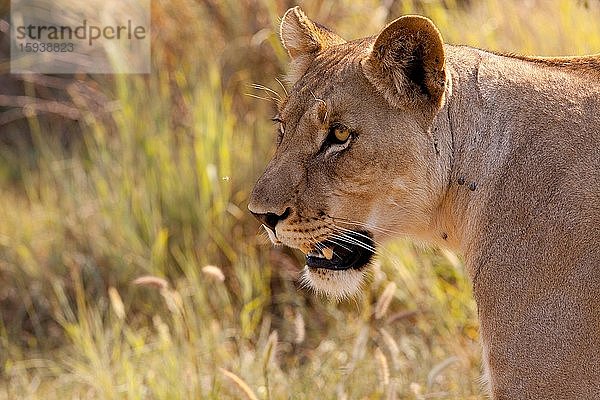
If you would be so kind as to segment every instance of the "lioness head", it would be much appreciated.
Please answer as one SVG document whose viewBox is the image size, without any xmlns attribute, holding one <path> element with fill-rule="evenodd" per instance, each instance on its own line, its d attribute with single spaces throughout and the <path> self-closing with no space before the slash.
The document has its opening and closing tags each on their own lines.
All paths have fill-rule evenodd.
<svg viewBox="0 0 600 400">
<path fill-rule="evenodd" d="M 398 235 L 425 236 L 430 229 L 433 211 L 439 204 L 444 181 L 436 169 L 437 144 L 430 129 L 433 120 L 443 104 L 447 82 L 443 44 L 439 32 L 427 18 L 416 16 L 404 16 L 389 24 L 378 36 L 347 42 L 332 32 L 310 20 L 297 6 L 287 11 L 282 19 L 280 33 L 282 42 L 292 59 L 288 79 L 293 86 L 274 119 L 278 124 L 277 151 L 253 189 L 249 206 L 250 211 L 261 220 L 274 243 L 300 249 L 306 254 L 304 281 L 318 292 L 337 297 L 351 296 L 363 283 L 366 271 L 376 250 L 376 244 L 389 237 Z"/>
</svg>

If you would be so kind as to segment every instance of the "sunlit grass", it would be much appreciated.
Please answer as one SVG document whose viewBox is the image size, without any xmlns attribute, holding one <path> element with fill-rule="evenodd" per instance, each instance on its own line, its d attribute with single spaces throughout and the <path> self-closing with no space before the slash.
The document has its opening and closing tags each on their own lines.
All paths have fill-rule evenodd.
<svg viewBox="0 0 600 400">
<path fill-rule="evenodd" d="M 276 2 L 265 1 L 256 6 L 262 13 L 254 17 L 242 3 L 178 0 L 153 4 L 154 22 L 162 28 L 153 45 L 153 73 L 149 76 L 115 76 L 103 89 L 115 102 L 110 122 L 83 108 L 85 119 L 79 122 L 83 139 L 65 147 L 37 116 L 26 117 L 34 146 L 0 149 L 0 270 L 2 317 L 0 321 L 0 398 L 209 399 L 480 398 L 480 364 L 476 314 L 469 281 L 458 257 L 448 252 L 424 249 L 405 242 L 390 243 L 382 251 L 365 294 L 340 305 L 299 290 L 296 280 L 301 261 L 284 249 L 272 249 L 258 234 L 258 227 L 245 210 L 248 193 L 268 158 L 271 144 L 270 105 L 244 95 L 253 83 L 265 84 L 281 92 L 275 80 L 285 57 L 273 30 L 282 11 Z M 455 2 L 399 2 L 390 13 L 376 2 L 304 3 L 307 14 L 336 29 L 348 39 L 376 33 L 386 21 L 402 13 L 423 13 L 435 20 L 447 42 L 529 54 L 577 54 L 600 52 L 599 6 L 591 0 L 588 8 L 573 0 L 513 2 L 486 0 L 464 7 Z M 239 57 L 251 51 L 265 57 L 254 65 Z M 142 276 L 151 276 L 137 285 L 132 282 Z M 223 14 L 207 12 L 211 4 Z"/>
</svg>

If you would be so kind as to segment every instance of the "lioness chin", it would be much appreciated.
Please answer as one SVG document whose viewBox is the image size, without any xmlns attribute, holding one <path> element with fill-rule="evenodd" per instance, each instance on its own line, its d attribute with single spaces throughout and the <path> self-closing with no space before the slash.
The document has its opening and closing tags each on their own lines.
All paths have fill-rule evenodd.
<svg viewBox="0 0 600 400">
<path fill-rule="evenodd" d="M 495 54 L 467 47 L 446 45 L 431 20 L 418 16 L 403 16 L 385 27 L 378 36 L 348 42 L 307 18 L 298 7 L 285 13 L 281 25 L 281 39 L 291 58 L 288 80 L 293 86 L 275 118 L 280 126 L 276 152 L 253 191 L 249 208 L 264 224 L 273 242 L 297 248 L 307 254 L 304 280 L 316 290 L 335 297 L 349 296 L 359 289 L 378 242 L 403 234 L 448 247 L 464 255 L 480 316 L 484 371 L 492 399 L 600 399 L 600 162 L 600 56 L 568 58 L 537 58 Z"/>
</svg>

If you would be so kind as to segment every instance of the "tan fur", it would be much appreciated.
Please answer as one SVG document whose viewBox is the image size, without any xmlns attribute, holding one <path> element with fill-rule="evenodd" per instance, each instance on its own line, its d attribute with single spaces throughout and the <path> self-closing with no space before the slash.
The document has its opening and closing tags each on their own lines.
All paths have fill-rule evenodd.
<svg viewBox="0 0 600 400">
<path fill-rule="evenodd" d="M 280 110 L 284 133 L 275 155 L 254 188 L 249 207 L 255 213 L 281 215 L 272 238 L 291 247 L 313 246 L 341 229 L 365 229 L 379 242 L 402 234 L 454 249 L 464 255 L 478 305 L 486 375 L 492 399 L 600 399 L 600 56 L 550 59 L 495 54 L 467 47 L 443 45 L 440 34 L 430 20 L 414 16 L 403 17 L 387 26 L 379 36 L 347 42 L 322 40 L 322 31 L 297 8 L 287 12 L 281 28 L 284 45 L 292 43 L 320 43 L 304 52 L 288 48 L 293 59 L 302 59 L 292 74 L 293 87 Z M 346 296 L 361 286 L 362 271 L 333 272 L 307 270 L 307 283 L 332 296 Z M 342 122 L 357 134 L 343 150 L 323 150 L 322 144 L 330 123 Z"/>
</svg>

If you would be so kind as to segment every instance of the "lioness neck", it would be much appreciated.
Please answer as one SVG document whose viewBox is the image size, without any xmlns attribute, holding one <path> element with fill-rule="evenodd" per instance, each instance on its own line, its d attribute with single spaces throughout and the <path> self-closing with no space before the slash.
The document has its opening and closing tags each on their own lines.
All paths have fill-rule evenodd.
<svg viewBox="0 0 600 400">
<path fill-rule="evenodd" d="M 484 349 L 484 363 L 493 372 L 489 377 L 494 398 L 556 398 L 559 389 L 566 398 L 600 398 L 600 361 L 597 350 L 600 346 L 600 248 L 600 147 L 589 143 L 600 143 L 600 82 L 576 71 L 462 47 L 447 46 L 447 65 L 451 82 L 446 94 L 445 105 L 436 118 L 433 129 L 448 146 L 447 184 L 433 223 L 436 230 L 444 232 L 445 240 L 464 254 L 478 305 Z M 521 360 L 517 369 L 514 360 Z"/>
<path fill-rule="evenodd" d="M 567 173 L 574 170 L 572 162 L 587 163 L 582 174 L 590 179 L 595 179 L 600 151 L 595 146 L 591 152 L 589 142 L 600 140 L 598 107 L 600 102 L 600 80 L 591 81 L 574 70 L 491 53 L 467 47 L 446 45 L 449 82 L 444 106 L 437 116 L 432 130 L 440 135 L 439 139 L 450 153 L 444 161 L 449 164 L 440 169 L 447 185 L 432 223 L 435 241 L 460 251 L 468 258 L 479 247 L 482 219 L 490 203 L 500 192 L 510 194 L 516 201 L 541 181 L 550 185 L 558 178 L 556 173 Z M 583 175 L 574 180 L 583 181 Z M 543 171 L 543 165 L 550 169 Z"/>
</svg>

